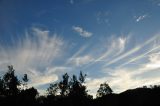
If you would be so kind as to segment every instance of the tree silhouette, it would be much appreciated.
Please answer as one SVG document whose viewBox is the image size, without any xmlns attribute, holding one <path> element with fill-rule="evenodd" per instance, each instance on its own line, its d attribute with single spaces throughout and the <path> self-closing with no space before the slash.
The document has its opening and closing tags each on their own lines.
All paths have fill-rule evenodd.
<svg viewBox="0 0 160 106">
<path fill-rule="evenodd" d="M 67 73 L 65 73 L 62 77 L 62 81 L 60 81 L 59 86 L 61 96 L 67 96 L 69 92 L 69 77 Z"/>
<path fill-rule="evenodd" d="M 47 90 L 47 94 L 50 95 L 54 96 L 58 95 L 58 93 L 63 97 L 69 96 L 76 97 L 88 97 L 92 98 L 91 96 L 87 94 L 88 91 L 86 90 L 86 86 L 84 85 L 86 76 L 86 74 L 84 74 L 81 72 L 80 72 L 78 80 L 77 77 L 78 76 L 74 75 L 73 75 L 71 79 L 67 73 L 66 73 L 62 76 L 62 80 L 59 82 L 54 84 L 50 84 L 49 88 Z"/>
<path fill-rule="evenodd" d="M 79 79 L 80 80 L 78 80 L 76 75 L 73 75 L 70 82 L 70 94 L 71 96 L 75 96 L 79 97 L 77 96 L 81 97 L 84 96 L 82 97 L 87 97 L 88 96 L 87 92 L 89 91 L 86 90 L 86 86 L 84 84 L 86 76 L 86 73 L 84 76 L 83 74 L 80 70 Z"/>
<path fill-rule="evenodd" d="M 105 82 L 106 83 L 100 84 L 100 88 L 98 90 L 96 95 L 97 97 L 101 97 L 105 95 L 110 94 L 113 92 L 109 85 Z"/>
<path fill-rule="evenodd" d="M 18 86 L 20 86 L 20 82 L 17 77 L 17 75 L 16 77 L 14 72 L 16 71 L 14 70 L 12 64 L 11 66 L 8 66 L 8 72 L 3 76 L 4 86 L 6 94 L 7 95 L 17 95 L 19 92 Z"/>
</svg>

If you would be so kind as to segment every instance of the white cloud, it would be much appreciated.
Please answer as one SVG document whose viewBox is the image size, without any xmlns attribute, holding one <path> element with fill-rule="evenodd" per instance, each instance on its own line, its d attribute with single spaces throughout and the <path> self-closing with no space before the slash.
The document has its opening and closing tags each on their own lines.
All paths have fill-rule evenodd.
<svg viewBox="0 0 160 106">
<path fill-rule="evenodd" d="M 122 51 L 124 49 L 126 42 L 126 38 L 119 37 L 121 38 L 117 39 L 119 40 L 119 45 L 120 43 L 119 48 L 122 48 Z"/>
<path fill-rule="evenodd" d="M 1 59 L 0 67 L 3 67 L 11 64 L 12 65 L 13 65 L 16 71 L 16 73 L 21 75 L 27 73 L 30 79 L 31 79 L 29 83 L 32 85 L 38 86 L 41 85 L 55 81 L 59 78 L 57 76 L 54 72 L 52 73 L 46 73 L 46 67 L 51 67 L 55 66 L 53 64 L 64 52 L 64 41 L 55 34 L 51 34 L 50 31 L 46 30 L 41 30 L 40 28 L 36 28 L 34 27 L 30 30 L 26 31 L 25 35 L 21 35 L 24 36 L 21 40 L 16 40 L 16 43 L 9 48 L 7 48 L 4 46 L 0 46 L 0 61 Z M 5 70 L 7 70 L 7 68 L 2 69 Z"/>
<path fill-rule="evenodd" d="M 146 56 L 148 56 L 150 54 L 156 52 L 154 51 L 159 51 L 160 49 L 159 41 L 157 44 L 156 42 L 158 42 L 156 41 L 160 39 L 159 33 L 155 35 L 148 40 L 146 41 L 142 44 L 141 45 L 140 49 L 141 49 L 146 46 L 147 46 L 148 49 L 146 49 L 148 50 L 143 53 L 139 54 L 138 53 L 138 57 L 137 55 L 129 59 L 127 59 L 129 60 L 125 62 L 119 66 L 119 68 L 132 63 L 141 59 L 146 58 Z M 151 45 L 153 46 L 150 46 Z"/>
<path fill-rule="evenodd" d="M 116 50 L 115 51 L 116 55 L 117 55 L 121 54 L 124 50 L 128 39 L 126 38 L 128 37 L 120 37 L 112 41 L 111 48 L 109 49 L 118 49 Z"/>
<path fill-rule="evenodd" d="M 149 15 L 145 14 L 140 16 L 135 16 L 136 20 L 136 22 L 142 21 L 144 19 Z"/>
<path fill-rule="evenodd" d="M 156 50 L 160 49 L 160 45 L 159 45 L 155 47 L 151 47 L 153 48 L 149 50 L 144 53 L 137 56 L 132 57 L 134 58 L 128 59 L 128 61 L 120 65 L 119 68 L 131 63 L 135 62 L 136 61 L 146 57 L 148 55 L 150 55 L 148 54 Z"/>
<path fill-rule="evenodd" d="M 155 69 L 160 68 L 160 54 L 153 54 L 149 56 L 149 63 L 145 65 L 147 67 L 145 68 L 151 69 Z"/>
<path fill-rule="evenodd" d="M 71 28 L 83 37 L 86 37 L 87 38 L 92 36 L 94 34 L 85 30 L 81 27 L 77 26 L 74 26 Z"/>
<path fill-rule="evenodd" d="M 117 62 L 121 60 L 122 59 L 126 58 L 126 57 L 130 56 L 130 55 L 135 53 L 142 49 L 144 47 L 152 43 L 154 43 L 154 41 L 160 37 L 159 34 L 157 34 L 155 35 L 148 40 L 141 44 L 135 47 L 129 51 L 128 51 L 125 53 L 116 58 L 113 59 L 104 66 L 108 66 Z"/>
</svg>

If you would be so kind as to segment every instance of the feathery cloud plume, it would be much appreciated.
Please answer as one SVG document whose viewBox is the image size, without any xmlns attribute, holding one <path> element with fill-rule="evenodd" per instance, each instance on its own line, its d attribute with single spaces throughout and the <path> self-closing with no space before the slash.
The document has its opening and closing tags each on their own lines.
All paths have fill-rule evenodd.
<svg viewBox="0 0 160 106">
<path fill-rule="evenodd" d="M 63 55 L 63 49 L 64 51 L 63 44 L 64 46 L 64 41 L 55 34 L 51 34 L 49 30 L 43 30 L 39 28 L 35 27 L 34 27 L 30 30 L 26 31 L 25 35 L 21 35 L 24 36 L 21 40 L 19 40 L 9 48 L 5 48 L 4 46 L 0 46 L 0 59 L 1 61 L 0 66 L 2 66 L 13 65 L 16 70 L 16 74 L 17 73 L 20 75 L 27 73 L 31 80 L 30 80 L 29 84 L 37 86 L 49 83 L 57 80 L 59 78 L 58 77 L 54 72 L 50 74 L 45 72 L 47 71 L 46 67 L 53 67 L 53 64 L 58 57 L 62 55 Z M 2 69 L 0 70 L 6 70 L 6 68 Z"/>
</svg>

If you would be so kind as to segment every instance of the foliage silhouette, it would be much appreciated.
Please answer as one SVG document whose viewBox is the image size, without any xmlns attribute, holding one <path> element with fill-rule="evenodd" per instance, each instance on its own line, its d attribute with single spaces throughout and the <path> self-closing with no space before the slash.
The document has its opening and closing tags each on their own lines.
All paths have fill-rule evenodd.
<svg viewBox="0 0 160 106">
<path fill-rule="evenodd" d="M 113 92 L 109 85 L 105 82 L 106 83 L 100 84 L 100 88 L 98 90 L 96 96 L 99 97 L 106 96 L 104 95 L 111 94 Z"/>
<path fill-rule="evenodd" d="M 112 90 L 108 84 L 103 82 L 97 92 L 97 98 L 93 99 L 93 97 L 92 96 L 88 94 L 88 91 L 86 86 L 85 81 L 87 75 L 82 73 L 81 70 L 78 77 L 74 75 L 73 74 L 71 78 L 66 72 L 63 76 L 62 74 L 62 78 L 63 79 L 58 82 L 51 84 L 50 85 L 47 90 L 47 95 L 40 96 L 37 90 L 33 87 L 27 87 L 27 83 L 29 80 L 27 74 L 24 74 L 24 75 L 21 82 L 15 74 L 15 72 L 13 66 L 8 66 L 8 71 L 1 77 L 0 78 L 0 106 L 12 105 L 21 106 L 159 106 L 160 104 L 159 97 L 160 99 L 160 85 L 142 86 L 144 87 L 133 89 L 131 89 L 118 94 L 114 94 Z"/>
<path fill-rule="evenodd" d="M 11 95 L 9 96 L 17 95 L 19 92 L 19 90 L 18 86 L 20 86 L 20 82 L 17 77 L 16 75 L 15 77 L 15 70 L 14 70 L 12 65 L 10 66 L 8 66 L 8 72 L 3 76 L 3 80 L 4 84 L 3 82 L 4 86 L 3 84 L 4 87 L 4 91 L 5 95 Z"/>
</svg>

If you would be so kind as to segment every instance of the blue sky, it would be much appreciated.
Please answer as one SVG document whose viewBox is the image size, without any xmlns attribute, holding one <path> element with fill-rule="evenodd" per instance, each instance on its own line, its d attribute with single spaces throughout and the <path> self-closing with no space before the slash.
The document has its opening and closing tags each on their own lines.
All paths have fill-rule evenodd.
<svg viewBox="0 0 160 106">
<path fill-rule="evenodd" d="M 0 73 L 3 75 L 7 69 L 7 65 L 12 64 L 15 68 L 20 76 L 27 72 L 30 78 L 29 85 L 35 86 L 39 91 L 44 93 L 49 83 L 51 83 L 60 80 L 63 73 L 67 72 L 71 75 L 76 74 L 81 70 L 88 75 L 86 82 L 88 86 L 89 93 L 95 95 L 96 91 L 101 83 L 107 81 L 115 92 L 121 92 L 127 89 L 138 87 L 143 85 L 158 84 L 160 83 L 160 70 L 159 72 L 160 64 L 160 13 L 159 15 L 160 7 L 160 0 L 33 0 L 0 0 Z"/>
</svg>

